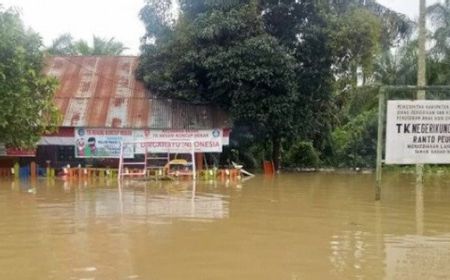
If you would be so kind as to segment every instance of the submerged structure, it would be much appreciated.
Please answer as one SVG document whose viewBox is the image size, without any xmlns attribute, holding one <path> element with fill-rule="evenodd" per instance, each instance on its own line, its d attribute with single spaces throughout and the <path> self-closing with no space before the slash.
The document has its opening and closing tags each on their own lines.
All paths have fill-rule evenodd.
<svg viewBox="0 0 450 280">
<path fill-rule="evenodd" d="M 138 64 L 138 57 L 130 56 L 57 56 L 48 58 L 46 73 L 59 79 L 59 86 L 54 98 L 55 103 L 61 113 L 61 122 L 56 133 L 42 137 L 35 152 L 24 155 L 16 154 L 17 157 L 25 156 L 39 165 L 60 168 L 68 165 L 75 166 L 105 166 L 118 168 L 122 142 L 159 141 L 166 142 L 183 140 L 193 143 L 197 167 L 202 170 L 204 153 L 221 153 L 223 145 L 228 145 L 231 125 L 227 114 L 216 106 L 205 104 L 192 104 L 177 100 L 159 98 L 147 90 L 142 83 L 135 78 L 135 70 Z M 140 153 L 132 148 L 125 157 L 139 160 Z"/>
</svg>

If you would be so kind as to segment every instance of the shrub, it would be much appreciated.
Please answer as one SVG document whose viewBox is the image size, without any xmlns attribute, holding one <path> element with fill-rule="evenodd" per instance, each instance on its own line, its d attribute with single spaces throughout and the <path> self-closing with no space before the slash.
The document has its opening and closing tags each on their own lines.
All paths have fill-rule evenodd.
<svg viewBox="0 0 450 280">
<path fill-rule="evenodd" d="M 337 128 L 332 134 L 333 150 L 335 165 L 341 167 L 371 167 L 375 165 L 376 151 L 377 121 L 377 114 L 376 110 L 370 110 L 360 114 L 348 123 L 342 127 Z"/>
<path fill-rule="evenodd" d="M 316 150 L 311 142 L 305 141 L 300 141 L 293 144 L 287 152 L 285 164 L 291 167 L 315 167 L 319 166 L 320 162 L 319 154 Z"/>
</svg>

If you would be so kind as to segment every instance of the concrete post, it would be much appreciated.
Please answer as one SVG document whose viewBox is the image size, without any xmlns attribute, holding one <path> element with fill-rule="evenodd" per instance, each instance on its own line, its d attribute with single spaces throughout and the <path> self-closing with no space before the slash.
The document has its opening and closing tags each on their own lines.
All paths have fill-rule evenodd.
<svg viewBox="0 0 450 280">
<path fill-rule="evenodd" d="M 385 108 L 385 98 L 386 93 L 384 88 L 381 88 L 379 92 L 378 122 L 377 145 L 376 169 L 376 177 L 375 200 L 381 200 L 381 195 L 382 173 L 382 158 L 384 135 Z"/>
<path fill-rule="evenodd" d="M 418 61 L 417 84 L 420 88 L 426 86 L 426 0 L 420 0 L 419 28 L 418 43 Z M 423 182 L 423 164 L 416 164 L 416 182 Z M 426 92 L 423 90 L 419 90 L 417 93 L 417 99 L 420 100 L 426 99 Z"/>
</svg>

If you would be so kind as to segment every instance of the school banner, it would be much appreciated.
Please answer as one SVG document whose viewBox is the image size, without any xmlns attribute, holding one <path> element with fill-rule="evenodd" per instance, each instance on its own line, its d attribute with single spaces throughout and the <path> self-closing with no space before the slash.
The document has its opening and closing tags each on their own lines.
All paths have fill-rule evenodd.
<svg viewBox="0 0 450 280">
<path fill-rule="evenodd" d="M 148 142 L 133 145 L 127 143 L 124 147 L 124 158 L 133 158 L 135 154 L 144 154 L 146 150 L 152 153 L 190 153 L 193 146 L 195 152 L 210 153 L 218 153 L 222 152 L 224 134 L 222 129 L 198 130 L 148 130 L 116 129 L 82 128 L 75 128 L 75 152 L 77 158 L 120 158 L 120 144 L 123 142 Z"/>
<path fill-rule="evenodd" d="M 86 128 L 75 128 L 75 153 L 78 158 L 120 158 L 120 148 L 122 142 L 129 142 L 134 140 L 133 135 L 133 129 L 108 129 Z M 124 158 L 133 158 L 134 156 L 133 145 L 125 146 L 124 153 Z"/>
<path fill-rule="evenodd" d="M 0 143 L 0 156 L 11 157 L 35 157 L 36 155 L 36 149 L 20 149 L 20 148 L 4 147 L 6 146 L 2 143 Z"/>
<path fill-rule="evenodd" d="M 135 148 L 135 154 L 141 154 L 145 153 L 146 147 L 148 152 L 157 153 L 188 153 L 192 151 L 192 145 L 195 152 L 209 153 L 214 152 L 220 153 L 222 150 L 223 131 L 220 129 L 212 129 L 208 130 L 134 130 L 134 137 L 135 141 L 147 141 L 147 144 L 137 144 Z"/>
<path fill-rule="evenodd" d="M 450 163 L 450 101 L 426 100 L 417 100 L 413 101 L 405 100 L 398 100 L 394 101 L 388 101 L 387 112 L 386 141 L 386 155 L 385 160 L 387 164 L 412 164 L 421 163 L 426 164 Z"/>
</svg>

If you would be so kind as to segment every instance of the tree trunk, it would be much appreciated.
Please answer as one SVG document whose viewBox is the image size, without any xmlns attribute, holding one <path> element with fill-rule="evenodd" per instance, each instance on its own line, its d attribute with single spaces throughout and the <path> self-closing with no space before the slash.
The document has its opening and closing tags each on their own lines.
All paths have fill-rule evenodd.
<svg viewBox="0 0 450 280">
<path fill-rule="evenodd" d="M 273 159 L 275 171 L 279 171 L 280 167 L 281 155 L 281 140 L 279 137 L 276 136 L 272 137 L 272 161 Z"/>
</svg>

